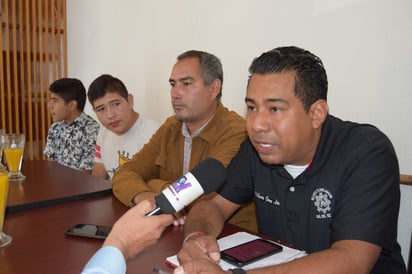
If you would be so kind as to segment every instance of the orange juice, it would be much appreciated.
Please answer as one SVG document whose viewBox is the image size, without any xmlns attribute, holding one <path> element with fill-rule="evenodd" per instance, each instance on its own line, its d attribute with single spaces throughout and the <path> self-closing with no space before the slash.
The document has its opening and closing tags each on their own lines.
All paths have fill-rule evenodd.
<svg viewBox="0 0 412 274">
<path fill-rule="evenodd" d="M 23 154 L 23 149 L 21 148 L 8 148 L 4 150 L 6 156 L 9 169 L 10 172 L 18 172 L 21 162 Z"/>
<path fill-rule="evenodd" d="M 4 219 L 6 204 L 7 200 L 9 183 L 8 182 L 8 176 L 7 172 L 0 172 L 0 231 L 2 230 Z"/>
</svg>

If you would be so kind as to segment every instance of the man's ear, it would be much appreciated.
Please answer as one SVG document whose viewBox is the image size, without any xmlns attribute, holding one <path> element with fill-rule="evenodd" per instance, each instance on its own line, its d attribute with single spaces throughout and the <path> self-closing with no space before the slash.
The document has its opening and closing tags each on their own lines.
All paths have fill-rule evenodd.
<svg viewBox="0 0 412 274">
<path fill-rule="evenodd" d="M 211 94 L 214 100 L 217 97 L 221 90 L 222 83 L 221 82 L 219 79 L 214 79 L 212 83 L 211 84 L 212 92 Z"/>
<path fill-rule="evenodd" d="M 312 126 L 315 130 L 316 129 L 320 128 L 324 122 L 327 116 L 329 110 L 328 105 L 326 101 L 322 99 L 319 99 L 311 105 L 309 112 L 310 112 L 312 119 Z"/>
<path fill-rule="evenodd" d="M 69 108 L 71 112 L 72 110 L 72 112 L 76 110 L 77 110 L 77 102 L 76 100 L 73 100 L 69 101 Z"/>
</svg>

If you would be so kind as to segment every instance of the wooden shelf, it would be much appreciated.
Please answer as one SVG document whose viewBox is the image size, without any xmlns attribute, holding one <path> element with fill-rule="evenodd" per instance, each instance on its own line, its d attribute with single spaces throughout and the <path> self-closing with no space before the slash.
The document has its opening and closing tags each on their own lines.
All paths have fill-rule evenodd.
<svg viewBox="0 0 412 274">
<path fill-rule="evenodd" d="M 45 28 L 47 27 L 30 27 L 30 32 L 34 32 L 41 33 L 41 32 L 46 33 L 57 33 L 64 34 L 64 30 L 63 29 L 55 28 L 52 29 L 51 27 Z M 4 22 L 2 22 L 1 25 L 2 25 L 2 29 L 6 29 L 6 28 L 10 29 L 14 29 L 14 28 L 19 31 L 26 31 L 27 29 L 26 25 L 20 26 L 20 24 L 14 24 L 16 25 L 10 24 L 8 24 Z"/>
</svg>

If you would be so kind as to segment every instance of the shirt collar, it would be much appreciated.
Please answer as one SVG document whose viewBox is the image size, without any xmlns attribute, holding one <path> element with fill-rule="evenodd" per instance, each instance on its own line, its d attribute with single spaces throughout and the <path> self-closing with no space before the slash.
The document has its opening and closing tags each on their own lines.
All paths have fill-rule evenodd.
<svg viewBox="0 0 412 274">
<path fill-rule="evenodd" d="M 213 118 L 216 112 L 201 126 L 201 127 L 191 134 L 190 134 L 188 129 L 187 126 L 186 122 L 183 122 L 182 127 L 182 135 L 186 138 L 193 138 L 198 136 L 202 131 L 210 122 Z"/>
</svg>

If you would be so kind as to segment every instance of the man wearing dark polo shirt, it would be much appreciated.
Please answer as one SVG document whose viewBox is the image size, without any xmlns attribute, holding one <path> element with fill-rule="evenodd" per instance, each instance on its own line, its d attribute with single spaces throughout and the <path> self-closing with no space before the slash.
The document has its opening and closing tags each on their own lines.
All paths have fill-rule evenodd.
<svg viewBox="0 0 412 274">
<path fill-rule="evenodd" d="M 247 106 L 246 123 L 249 138 L 242 145 L 228 167 L 228 179 L 212 200 L 198 202 L 191 210 L 185 224 L 185 241 L 178 255 L 181 265 L 173 273 L 224 273 L 217 263 L 220 258 L 219 248 L 215 239 L 221 231 L 224 221 L 243 204 L 254 200 L 260 233 L 291 244 L 307 251 L 310 255 L 283 264 L 250 271 L 250 273 L 314 273 L 318 274 L 343 273 L 391 273 L 404 274 L 406 270 L 397 241 L 397 225 L 400 197 L 398 160 L 390 140 L 374 126 L 343 121 L 329 114 L 327 102 L 327 76 L 321 60 L 310 52 L 296 47 L 280 47 L 264 53 L 253 61 L 249 69 L 250 74 L 245 101 Z M 241 269 L 233 269 L 232 273 L 247 273 Z"/>
</svg>

